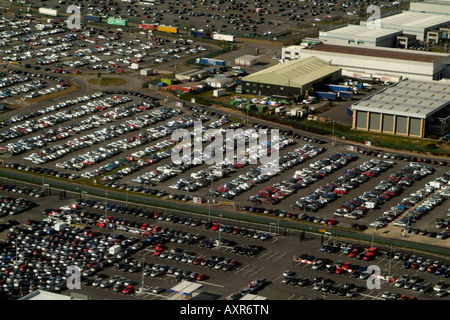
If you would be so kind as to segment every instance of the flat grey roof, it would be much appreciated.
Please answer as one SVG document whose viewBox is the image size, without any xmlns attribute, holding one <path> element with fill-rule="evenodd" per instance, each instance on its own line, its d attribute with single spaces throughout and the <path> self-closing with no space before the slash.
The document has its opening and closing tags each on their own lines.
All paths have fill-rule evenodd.
<svg viewBox="0 0 450 320">
<path fill-rule="evenodd" d="M 328 37 L 346 39 L 369 39 L 373 41 L 379 38 L 382 38 L 387 36 L 391 36 L 393 37 L 402 33 L 403 32 L 399 30 L 385 29 L 371 29 L 366 26 L 356 25 L 348 25 L 343 27 L 325 31 L 320 31 L 319 35 L 319 39 L 322 39 L 324 37 Z"/>
<path fill-rule="evenodd" d="M 447 83 L 435 81 L 404 80 L 395 84 L 353 104 L 351 108 L 355 110 L 397 115 L 406 116 L 425 119 L 434 113 L 442 109 L 450 104 L 450 87 Z"/>
</svg>

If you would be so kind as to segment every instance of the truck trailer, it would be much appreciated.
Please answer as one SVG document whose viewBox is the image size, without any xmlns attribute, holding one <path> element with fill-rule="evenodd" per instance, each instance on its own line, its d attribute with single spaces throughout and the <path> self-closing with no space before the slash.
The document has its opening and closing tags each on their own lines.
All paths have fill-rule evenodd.
<svg viewBox="0 0 450 320">
<path fill-rule="evenodd" d="M 196 61 L 197 64 L 206 65 L 224 66 L 225 66 L 225 61 L 221 60 L 214 59 L 208 58 L 197 58 Z"/>
</svg>

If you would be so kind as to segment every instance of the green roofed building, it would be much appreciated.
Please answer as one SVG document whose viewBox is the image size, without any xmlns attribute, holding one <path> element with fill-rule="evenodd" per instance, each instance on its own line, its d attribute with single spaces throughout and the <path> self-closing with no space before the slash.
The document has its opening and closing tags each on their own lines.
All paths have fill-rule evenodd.
<svg viewBox="0 0 450 320">
<path fill-rule="evenodd" d="M 333 83 L 341 78 L 341 68 L 330 64 L 324 60 L 314 57 L 307 58 L 284 62 L 280 64 L 249 75 L 242 78 L 242 87 L 243 93 L 268 96 L 293 97 L 299 97 L 304 95 L 308 89 L 312 88 L 315 90 L 320 88 L 325 84 Z"/>
</svg>

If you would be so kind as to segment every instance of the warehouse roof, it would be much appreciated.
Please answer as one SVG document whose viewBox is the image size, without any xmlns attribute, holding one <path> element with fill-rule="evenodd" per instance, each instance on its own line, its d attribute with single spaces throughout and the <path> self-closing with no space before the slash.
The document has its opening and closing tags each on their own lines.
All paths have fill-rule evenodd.
<svg viewBox="0 0 450 320">
<path fill-rule="evenodd" d="M 375 40 L 382 37 L 391 36 L 393 37 L 402 33 L 402 31 L 398 30 L 384 29 L 378 28 L 368 28 L 367 26 L 355 25 L 348 25 L 343 27 L 322 31 L 318 34 L 321 38 L 324 37 L 343 38 L 347 39 L 348 38 L 352 39 L 356 38 L 361 39 L 370 39 Z"/>
<path fill-rule="evenodd" d="M 424 119 L 437 112 L 450 104 L 450 87 L 445 82 L 431 81 L 403 80 L 391 86 L 353 104 L 351 109 L 356 110 L 398 115 Z"/>
<path fill-rule="evenodd" d="M 411 11 L 406 11 L 401 13 L 381 18 L 381 23 L 383 28 L 394 26 L 397 26 L 401 28 L 429 28 L 438 25 L 450 22 L 450 17 L 447 15 L 441 15 L 432 13 L 428 13 Z"/>
<path fill-rule="evenodd" d="M 39 290 L 34 291 L 31 293 L 25 296 L 18 300 L 71 300 L 73 299 L 69 296 L 64 295 L 50 292 L 48 291 L 37 289 Z"/>
<path fill-rule="evenodd" d="M 319 79 L 327 76 L 342 69 L 340 67 L 334 66 L 323 60 L 316 57 L 308 57 L 308 58 L 293 60 L 262 70 L 247 76 L 242 79 L 243 81 L 264 83 L 265 84 L 270 84 L 282 86 L 299 87 Z"/>
<path fill-rule="evenodd" d="M 396 49 L 394 50 L 374 48 L 365 48 L 349 46 L 345 46 L 322 44 L 316 44 L 307 49 L 306 48 L 303 50 L 310 50 L 326 52 L 331 53 L 335 53 L 350 54 L 378 58 L 393 59 L 413 61 L 420 62 L 433 63 L 439 60 L 444 59 L 448 55 L 442 54 L 419 53 Z"/>
</svg>

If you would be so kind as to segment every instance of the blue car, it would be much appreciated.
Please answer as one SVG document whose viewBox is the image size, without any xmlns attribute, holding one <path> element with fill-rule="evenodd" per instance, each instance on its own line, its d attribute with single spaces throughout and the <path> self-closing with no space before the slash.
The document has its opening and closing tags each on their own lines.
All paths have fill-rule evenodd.
<svg viewBox="0 0 450 320">
<path fill-rule="evenodd" d="M 406 269 L 412 268 L 411 267 L 411 262 L 407 261 L 404 263 L 403 263 L 402 267 Z"/>
</svg>

